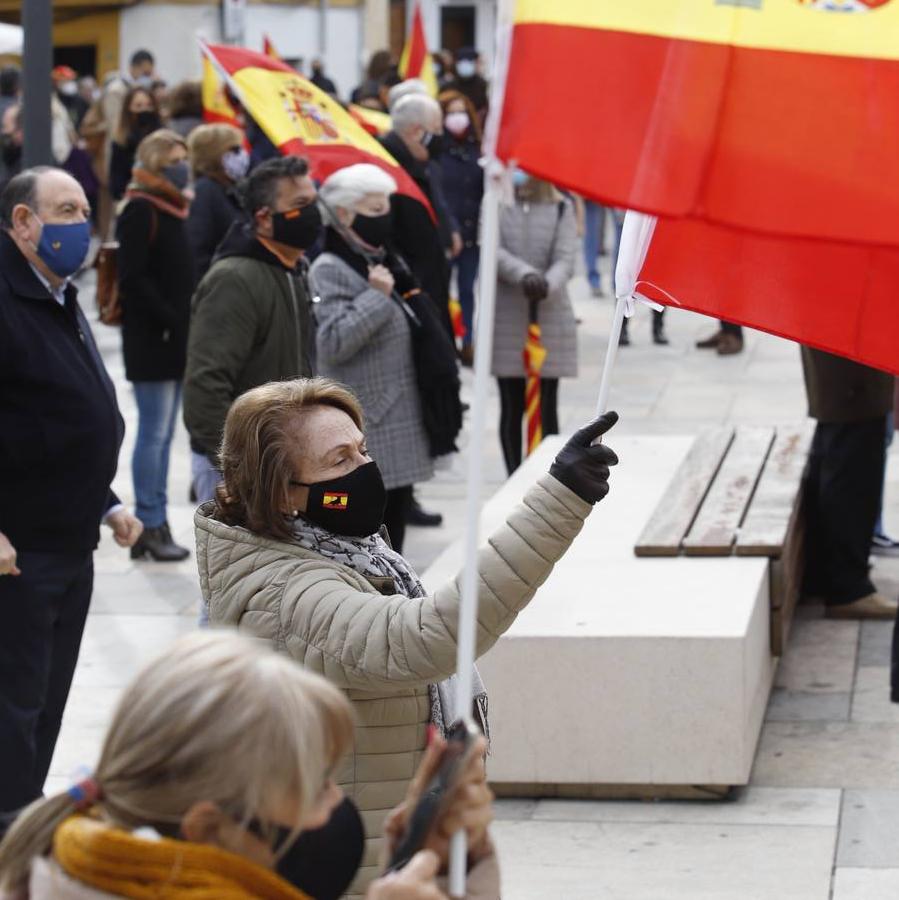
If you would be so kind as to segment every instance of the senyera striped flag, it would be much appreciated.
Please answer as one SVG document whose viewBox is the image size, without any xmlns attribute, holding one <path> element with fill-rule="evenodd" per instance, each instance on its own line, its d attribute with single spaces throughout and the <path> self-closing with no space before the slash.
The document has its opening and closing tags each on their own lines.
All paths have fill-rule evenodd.
<svg viewBox="0 0 899 900">
<path fill-rule="evenodd" d="M 894 371 L 899 371 L 899 320 L 894 299 L 899 278 L 899 50 L 899 0 L 522 0 L 517 1 L 497 156 L 600 202 L 660 217 L 643 270 L 641 291 L 666 304 L 671 298 L 652 287 L 661 286 L 684 307 L 762 329 Z"/>
</svg>

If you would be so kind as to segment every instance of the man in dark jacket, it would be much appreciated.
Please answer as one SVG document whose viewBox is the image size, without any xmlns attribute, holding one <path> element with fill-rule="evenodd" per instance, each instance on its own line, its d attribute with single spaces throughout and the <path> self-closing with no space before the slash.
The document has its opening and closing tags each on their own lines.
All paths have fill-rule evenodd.
<svg viewBox="0 0 899 900">
<path fill-rule="evenodd" d="M 451 335 L 452 329 L 448 306 L 449 294 L 449 269 L 444 244 L 437 224 L 428 209 L 416 199 L 398 192 L 391 195 L 392 234 L 394 245 L 408 264 L 423 290 L 434 302 L 441 320 Z M 435 210 L 439 207 L 428 166 L 429 159 L 439 157 L 443 143 L 443 118 L 439 104 L 427 95 L 411 94 L 401 98 L 391 110 L 393 130 L 382 138 L 383 145 L 412 178 Z"/>
<path fill-rule="evenodd" d="M 0 196 L 0 522 L 0 733 L 0 832 L 14 812 L 40 796 L 51 761 L 76 662 L 91 595 L 93 575 L 92 554 L 98 542 L 101 519 L 111 526 L 118 544 L 131 547 L 140 536 L 141 524 L 124 509 L 111 489 L 124 429 L 113 389 L 69 279 L 82 264 L 88 247 L 90 210 L 82 189 L 70 175 L 55 168 L 28 169 L 11 180 Z"/>
<path fill-rule="evenodd" d="M 235 223 L 220 245 L 214 263 L 194 293 L 183 399 L 185 424 L 190 435 L 194 488 L 199 502 L 211 499 L 218 480 L 218 454 L 225 418 L 234 399 L 247 390 L 270 381 L 310 376 L 313 370 L 312 355 L 313 340 L 303 253 L 317 240 L 321 226 L 314 185 L 308 175 L 307 161 L 294 157 L 281 157 L 261 163 L 243 184 L 244 206 L 252 221 Z"/>
<path fill-rule="evenodd" d="M 886 416 L 892 410 L 894 379 L 891 375 L 825 352 L 802 347 L 802 358 L 810 415 L 818 421 L 810 454 L 807 490 L 807 554 L 804 591 L 824 599 L 828 617 L 891 619 L 896 615 L 897 601 L 880 596 L 868 576 L 868 558 L 881 500 L 884 467 Z"/>
</svg>

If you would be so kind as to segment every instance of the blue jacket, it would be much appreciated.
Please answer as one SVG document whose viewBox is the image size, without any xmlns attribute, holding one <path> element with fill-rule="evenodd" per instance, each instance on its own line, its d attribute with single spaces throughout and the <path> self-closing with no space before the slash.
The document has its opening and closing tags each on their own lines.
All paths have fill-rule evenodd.
<svg viewBox="0 0 899 900">
<path fill-rule="evenodd" d="M 473 138 L 467 137 L 460 141 L 447 134 L 447 148 L 441 157 L 442 185 L 450 210 L 458 223 L 463 241 L 466 247 L 476 246 L 478 242 L 478 234 L 480 209 L 483 192 L 483 170 L 479 163 L 481 152 L 480 146 Z"/>
<path fill-rule="evenodd" d="M 105 512 L 118 501 L 110 488 L 125 427 L 118 410 L 114 388 L 95 345 L 89 325 L 76 300 L 77 291 L 71 283 L 65 290 L 65 307 L 55 301 L 7 233 L 0 234 L 0 529 L 18 551 L 56 552 L 91 551 L 98 543 L 100 522 Z"/>
</svg>

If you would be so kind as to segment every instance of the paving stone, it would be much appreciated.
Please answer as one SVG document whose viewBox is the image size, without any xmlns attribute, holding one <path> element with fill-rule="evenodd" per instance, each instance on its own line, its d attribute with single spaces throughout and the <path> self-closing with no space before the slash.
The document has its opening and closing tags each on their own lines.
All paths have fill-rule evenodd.
<svg viewBox="0 0 899 900">
<path fill-rule="evenodd" d="M 847 721 L 849 717 L 851 695 L 847 692 L 827 693 L 808 691 L 795 691 L 777 686 L 772 692 L 766 714 L 767 721 Z"/>
<path fill-rule="evenodd" d="M 838 868 L 835 873 L 832 900 L 894 900 L 899 894 L 899 868 L 889 869 Z"/>
<path fill-rule="evenodd" d="M 861 627 L 858 662 L 859 666 L 890 666 L 890 652 L 892 636 L 893 623 L 885 621 L 866 621 L 861 623 Z"/>
<path fill-rule="evenodd" d="M 887 723 L 785 722 L 767 722 L 764 726 L 751 779 L 751 785 L 767 786 L 876 789 L 899 789 L 899 729 Z"/>
<path fill-rule="evenodd" d="M 847 790 L 843 795 L 840 829 L 836 860 L 838 866 L 873 868 L 899 868 L 899 791 L 869 791 Z"/>
<path fill-rule="evenodd" d="M 850 716 L 852 721 L 874 723 L 880 722 L 893 724 L 899 727 L 899 704 L 892 703 L 890 699 L 890 670 L 888 666 L 863 666 L 858 669 Z"/>
<path fill-rule="evenodd" d="M 550 821 L 498 822 L 493 832 L 503 864 L 503 893 L 514 900 L 545 900 L 552 897 L 567 900 L 756 900 L 779 897 L 795 900 L 828 900 L 836 829 L 824 827 L 635 824 Z"/>
<path fill-rule="evenodd" d="M 588 821 L 616 823 L 756 825 L 778 825 L 836 827 L 839 817 L 841 791 L 827 789 L 809 790 L 751 787 L 734 792 L 734 799 L 723 801 L 683 801 L 677 802 L 540 800 L 532 814 L 533 820 L 562 821 Z"/>
<path fill-rule="evenodd" d="M 854 677 L 858 644 L 859 622 L 804 618 L 795 621 L 791 630 L 788 649 L 779 666 L 775 680 L 775 687 L 806 693 L 848 693 L 852 688 Z"/>
<path fill-rule="evenodd" d="M 519 799 L 497 799 L 494 806 L 495 816 L 498 821 L 515 821 L 531 819 L 537 806 L 539 801 L 535 800 Z"/>
</svg>

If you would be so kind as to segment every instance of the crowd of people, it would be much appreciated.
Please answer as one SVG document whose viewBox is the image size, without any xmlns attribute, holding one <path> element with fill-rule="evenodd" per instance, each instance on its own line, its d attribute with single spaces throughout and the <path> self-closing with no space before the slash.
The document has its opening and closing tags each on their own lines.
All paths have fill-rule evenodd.
<svg viewBox="0 0 899 900">
<path fill-rule="evenodd" d="M 304 158 L 280 155 L 244 110 L 242 127 L 203 123 L 198 85 L 165 87 L 147 50 L 133 54 L 129 70 L 98 87 L 63 69 L 54 73 L 69 149 L 56 166 L 22 170 L 15 149 L 21 112 L 12 70 L 0 72 L 3 159 L 9 176 L 0 198 L 0 445 L 0 734 L 0 888 L 16 899 L 199 896 L 335 899 L 347 892 L 374 900 L 439 900 L 450 832 L 468 832 L 469 897 L 498 898 L 498 865 L 488 833 L 491 797 L 485 780 L 482 739 L 440 822 L 409 866 L 384 876 L 384 859 L 404 837 L 412 809 L 437 768 L 459 699 L 455 673 L 459 580 L 428 592 L 402 553 L 407 524 L 440 520 L 416 504 L 414 487 L 432 477 L 437 458 L 454 451 L 463 418 L 458 367 L 472 363 L 482 177 L 479 145 L 489 97 L 474 50 L 437 56 L 441 94 L 431 98 L 421 82 L 400 80 L 390 54 L 375 54 L 352 101 L 389 112 L 392 126 L 381 142 L 420 189 L 430 207 L 403 193 L 385 169 L 366 163 L 347 164 L 316 184 Z M 142 671 L 121 699 L 93 773 L 64 793 L 41 796 L 74 672 L 92 589 L 92 557 L 103 522 L 132 557 L 165 563 L 187 558 L 168 525 L 168 469 L 178 416 L 189 433 L 202 620 L 222 629 L 181 641 Z M 499 441 L 509 474 L 521 464 L 526 373 L 523 349 L 529 324 L 539 322 L 547 355 L 540 374 L 543 432 L 558 432 L 559 379 L 577 376 L 577 322 L 568 289 L 579 251 L 596 294 L 604 210 L 516 169 L 512 197 L 500 214 L 493 366 L 500 397 Z M 875 593 L 866 561 L 881 499 L 892 379 L 852 363 L 846 372 L 810 350 L 804 357 L 817 430 L 810 474 L 812 590 L 824 594 L 831 616 L 861 618 L 895 616 L 896 605 Z M 600 439 L 618 420 L 612 412 L 577 431 L 478 556 L 479 656 L 492 646 L 527 605 L 605 494 L 616 455 Z M 131 464 L 134 514 L 110 490 L 125 430 L 113 387 L 80 306 L 74 277 L 86 263 L 92 233 L 116 237 L 116 282 L 124 363 L 139 414 Z M 487 695 L 476 670 L 466 708 L 489 737 Z M 724 324 L 706 346 L 737 353 L 738 327 Z M 463 310 L 460 335 L 448 311 L 453 294 Z M 661 314 L 652 320 L 655 344 L 668 343 Z M 335 88 L 319 65 L 313 73 L 323 91 Z"/>
</svg>

